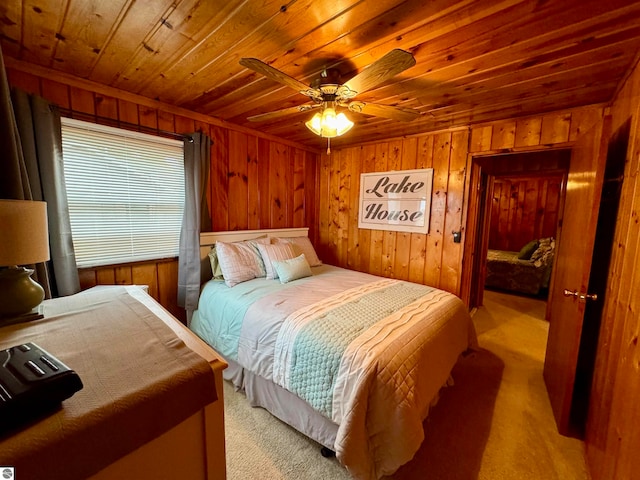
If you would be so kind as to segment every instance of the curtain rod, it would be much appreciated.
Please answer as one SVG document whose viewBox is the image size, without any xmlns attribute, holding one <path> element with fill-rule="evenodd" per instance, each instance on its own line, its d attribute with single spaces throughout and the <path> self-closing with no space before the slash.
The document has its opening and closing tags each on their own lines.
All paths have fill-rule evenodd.
<svg viewBox="0 0 640 480">
<path fill-rule="evenodd" d="M 62 115 L 79 120 L 94 120 L 107 125 L 112 126 L 121 127 L 144 133 L 166 136 L 182 140 L 186 139 L 192 142 L 193 140 L 189 134 L 182 134 L 128 122 L 106 117 L 70 110 L 72 109 L 58 107 L 58 109 Z"/>
</svg>

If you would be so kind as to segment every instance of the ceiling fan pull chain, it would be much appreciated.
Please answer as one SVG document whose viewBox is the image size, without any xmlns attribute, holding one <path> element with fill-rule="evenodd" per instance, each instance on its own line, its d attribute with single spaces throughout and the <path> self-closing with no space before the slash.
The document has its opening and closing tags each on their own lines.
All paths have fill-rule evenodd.
<svg viewBox="0 0 640 480">
<path fill-rule="evenodd" d="M 331 152 L 330 147 L 330 142 L 331 138 L 329 136 L 327 139 L 328 142 L 327 151 L 328 156 Z"/>
</svg>

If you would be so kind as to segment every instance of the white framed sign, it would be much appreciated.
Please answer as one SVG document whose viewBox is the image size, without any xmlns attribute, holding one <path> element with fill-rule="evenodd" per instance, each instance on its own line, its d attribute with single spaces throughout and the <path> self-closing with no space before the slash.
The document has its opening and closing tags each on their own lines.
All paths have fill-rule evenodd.
<svg viewBox="0 0 640 480">
<path fill-rule="evenodd" d="M 433 177 L 433 168 L 412 170 L 366 173 L 362 173 L 360 180 L 360 203 L 358 227 L 361 228 L 419 233 L 428 233 Z"/>
</svg>

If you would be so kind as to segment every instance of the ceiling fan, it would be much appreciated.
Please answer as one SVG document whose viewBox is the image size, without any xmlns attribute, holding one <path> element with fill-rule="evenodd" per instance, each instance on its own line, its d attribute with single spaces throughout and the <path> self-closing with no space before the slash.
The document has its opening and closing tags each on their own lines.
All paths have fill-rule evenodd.
<svg viewBox="0 0 640 480">
<path fill-rule="evenodd" d="M 306 123 L 307 127 L 319 136 L 330 138 L 344 134 L 353 126 L 353 122 L 347 119 L 344 113 L 336 113 L 337 107 L 342 107 L 354 112 L 402 121 L 410 121 L 420 116 L 420 112 L 412 109 L 353 100 L 355 96 L 369 90 L 405 70 L 413 66 L 416 62 L 412 54 L 400 49 L 394 49 L 367 67 L 345 83 L 340 83 L 340 72 L 336 69 L 328 69 L 323 71 L 320 77 L 309 86 L 255 58 L 243 58 L 239 61 L 241 65 L 295 90 L 311 99 L 311 103 L 306 104 L 248 117 L 248 120 L 256 122 L 270 120 L 294 113 L 309 111 L 320 107 L 322 113 L 318 113 Z"/>
</svg>

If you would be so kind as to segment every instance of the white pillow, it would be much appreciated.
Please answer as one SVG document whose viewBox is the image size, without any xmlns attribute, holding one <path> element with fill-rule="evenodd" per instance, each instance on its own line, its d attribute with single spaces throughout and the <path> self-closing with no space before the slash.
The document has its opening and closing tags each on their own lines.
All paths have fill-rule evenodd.
<svg viewBox="0 0 640 480">
<path fill-rule="evenodd" d="M 266 276 L 266 271 L 261 256 L 256 245 L 263 242 L 269 242 L 269 238 L 231 243 L 216 241 L 216 251 L 219 263 L 226 285 L 232 287 L 237 284 L 251 279 Z"/>
<path fill-rule="evenodd" d="M 322 265 L 322 261 L 319 258 L 309 238 L 305 236 L 301 236 L 297 237 L 273 237 L 273 243 L 279 243 L 283 242 L 292 244 L 294 246 L 295 256 L 299 256 L 300 254 L 304 254 L 310 266 L 317 266 Z"/>
<path fill-rule="evenodd" d="M 294 280 L 310 276 L 312 276 L 312 272 L 309 264 L 306 259 L 304 253 L 299 256 L 291 259 L 280 261 L 274 261 L 273 265 L 280 279 L 280 282 L 284 284 Z"/>
<path fill-rule="evenodd" d="M 265 267 L 267 279 L 277 279 L 278 275 L 273 266 L 273 261 L 280 261 L 290 259 L 296 256 L 292 245 L 285 243 L 280 243 L 278 244 L 257 244 L 257 247 L 261 255 Z"/>
</svg>

